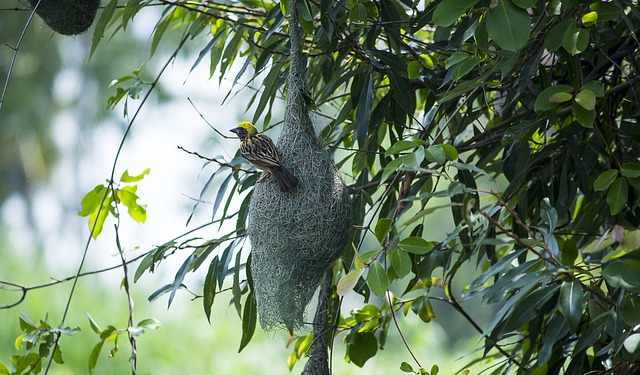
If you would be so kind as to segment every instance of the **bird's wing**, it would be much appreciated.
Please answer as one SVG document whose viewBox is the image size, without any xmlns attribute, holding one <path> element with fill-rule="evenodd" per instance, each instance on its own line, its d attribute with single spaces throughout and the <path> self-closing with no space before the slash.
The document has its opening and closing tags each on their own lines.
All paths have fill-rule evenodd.
<svg viewBox="0 0 640 375">
<path fill-rule="evenodd" d="M 258 134 L 247 139 L 246 147 L 243 147 L 243 154 L 245 154 L 245 148 L 248 155 L 244 157 L 250 156 L 251 160 L 257 167 L 264 168 L 280 167 L 281 165 L 279 153 L 273 142 L 268 136 L 262 134 Z"/>
</svg>

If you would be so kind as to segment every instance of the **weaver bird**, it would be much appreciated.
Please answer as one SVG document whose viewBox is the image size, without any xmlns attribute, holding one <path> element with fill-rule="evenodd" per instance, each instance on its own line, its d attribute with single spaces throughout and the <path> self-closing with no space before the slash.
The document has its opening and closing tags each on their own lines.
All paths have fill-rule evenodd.
<svg viewBox="0 0 640 375">
<path fill-rule="evenodd" d="M 251 164 L 267 173 L 267 174 L 257 182 L 260 182 L 271 175 L 275 178 L 282 192 L 289 192 L 298 185 L 299 180 L 281 164 L 281 156 L 272 140 L 266 135 L 260 134 L 254 126 L 248 122 L 241 122 L 236 128 L 229 130 L 237 135 L 240 141 L 240 152 Z"/>
</svg>

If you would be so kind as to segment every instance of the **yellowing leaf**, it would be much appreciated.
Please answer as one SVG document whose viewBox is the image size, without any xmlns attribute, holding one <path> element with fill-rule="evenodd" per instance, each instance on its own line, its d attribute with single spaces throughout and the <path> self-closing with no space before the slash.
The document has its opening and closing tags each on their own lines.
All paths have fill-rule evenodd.
<svg viewBox="0 0 640 375">
<path fill-rule="evenodd" d="M 336 292 L 338 296 L 343 296 L 349 293 L 353 289 L 364 272 L 364 268 L 359 269 L 355 269 L 349 272 L 349 273 L 339 280 L 336 288 Z"/>
<path fill-rule="evenodd" d="M 582 89 L 576 96 L 575 101 L 582 107 L 586 110 L 590 111 L 595 109 L 596 96 L 595 96 L 594 92 L 588 89 Z"/>
<path fill-rule="evenodd" d="M 572 99 L 573 96 L 569 93 L 565 92 L 560 92 L 550 96 L 548 100 L 549 100 L 550 103 L 561 103 L 566 102 Z"/>
</svg>

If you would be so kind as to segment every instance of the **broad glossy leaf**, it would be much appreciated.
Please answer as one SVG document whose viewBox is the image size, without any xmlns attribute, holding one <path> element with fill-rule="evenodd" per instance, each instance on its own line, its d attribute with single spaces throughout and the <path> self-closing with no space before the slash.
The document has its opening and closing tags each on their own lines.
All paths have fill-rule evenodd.
<svg viewBox="0 0 640 375">
<path fill-rule="evenodd" d="M 628 197 L 628 184 L 625 178 L 622 177 L 618 177 L 611 186 L 607 195 L 607 203 L 609 204 L 610 210 L 611 215 L 616 215 L 621 212 L 627 203 Z"/>
<path fill-rule="evenodd" d="M 603 276 L 609 285 L 613 287 L 619 287 L 631 292 L 640 293 L 640 261 L 634 260 L 615 260 L 604 267 Z"/>
<path fill-rule="evenodd" d="M 590 111 L 595 109 L 596 97 L 594 92 L 588 89 L 582 89 L 576 96 L 575 101 L 582 107 L 586 110 Z"/>
<path fill-rule="evenodd" d="M 389 286 L 389 280 L 386 272 L 380 262 L 374 261 L 370 266 L 368 270 L 367 279 L 367 283 L 371 291 L 375 294 L 381 297 L 385 296 Z"/>
<path fill-rule="evenodd" d="M 599 191 L 604 191 L 608 189 L 618 176 L 618 171 L 614 169 L 610 169 L 601 173 L 596 179 L 593 184 L 594 190 Z"/>
<path fill-rule="evenodd" d="M 563 42 L 564 36 L 567 30 L 573 26 L 575 22 L 574 20 L 567 20 L 560 22 L 551 27 L 545 38 L 544 42 L 544 46 L 548 51 L 553 52 L 557 50 L 562 46 Z"/>
<path fill-rule="evenodd" d="M 410 256 L 404 251 L 398 250 L 400 249 L 396 249 L 391 252 L 391 264 L 396 273 L 399 278 L 403 278 L 408 275 L 411 271 L 412 266 L 412 262 Z"/>
<path fill-rule="evenodd" d="M 582 313 L 584 301 L 584 297 L 580 282 L 573 280 L 563 282 L 563 283 L 560 289 L 559 306 L 559 310 L 566 320 L 572 332 L 576 331 L 582 319 Z"/>
<path fill-rule="evenodd" d="M 623 164 L 621 168 L 621 172 L 622 176 L 629 178 L 633 178 L 640 177 L 640 163 L 630 162 L 628 162 Z"/>
<path fill-rule="evenodd" d="M 447 161 L 447 157 L 445 152 L 442 148 L 437 145 L 432 145 L 434 146 L 431 146 L 425 150 L 425 155 L 426 159 L 430 162 L 434 162 L 438 164 L 443 164 Z"/>
<path fill-rule="evenodd" d="M 436 26 L 448 26 L 454 23 L 459 18 L 476 4 L 480 1 L 478 0 L 443 0 L 436 8 L 433 15 L 433 21 Z"/>
<path fill-rule="evenodd" d="M 398 245 L 400 249 L 406 252 L 421 255 L 425 254 L 433 249 L 433 244 L 420 237 L 409 237 L 400 241 Z"/>
<path fill-rule="evenodd" d="M 348 342 L 348 360 L 359 367 L 363 367 L 367 360 L 375 356 L 378 349 L 378 343 L 374 334 L 370 332 L 355 332 Z"/>
<path fill-rule="evenodd" d="M 535 7 L 538 1 L 539 0 L 513 0 L 513 3 L 517 6 L 523 9 L 526 9 Z"/>
<path fill-rule="evenodd" d="M 389 218 L 380 218 L 376 224 L 376 226 L 374 232 L 377 239 L 380 244 L 383 244 L 387 236 L 391 230 L 393 222 L 393 219 Z"/>
<path fill-rule="evenodd" d="M 543 90 L 537 97 L 533 108 L 537 111 L 543 111 L 555 109 L 559 104 L 551 101 L 550 98 L 554 95 L 560 93 L 573 93 L 573 87 L 563 84 L 558 84 L 560 85 L 551 86 Z"/>
<path fill-rule="evenodd" d="M 563 46 L 567 52 L 573 55 L 578 54 L 582 52 L 587 48 L 589 40 L 589 32 L 583 28 L 573 27 L 566 31 L 563 37 Z"/>
<path fill-rule="evenodd" d="M 392 144 L 385 152 L 385 156 L 388 156 L 398 154 L 401 152 L 415 148 L 421 145 L 426 145 L 428 142 L 421 140 L 415 140 L 409 141 L 405 140 L 401 140 Z"/>
<path fill-rule="evenodd" d="M 590 81 L 583 84 L 582 89 L 584 90 L 588 90 L 592 91 L 595 95 L 596 97 L 600 97 L 604 96 L 604 87 L 602 83 L 598 81 Z"/>
<path fill-rule="evenodd" d="M 526 11 L 513 5 L 510 0 L 499 0 L 498 4 L 495 8 L 491 8 L 487 11 L 486 20 L 488 35 L 503 49 L 515 52 L 524 46 L 528 40 L 531 30 L 531 21 L 530 17 Z"/>
</svg>

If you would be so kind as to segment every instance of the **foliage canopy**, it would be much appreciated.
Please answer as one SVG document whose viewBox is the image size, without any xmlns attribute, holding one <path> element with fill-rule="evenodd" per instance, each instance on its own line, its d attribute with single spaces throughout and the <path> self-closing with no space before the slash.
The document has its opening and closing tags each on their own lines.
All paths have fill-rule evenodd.
<svg viewBox="0 0 640 375">
<path fill-rule="evenodd" d="M 384 345 L 396 314 L 415 314 L 426 323 L 433 319 L 432 300 L 449 302 L 484 337 L 484 356 L 496 365 L 490 371 L 539 374 L 632 373 L 638 370 L 640 308 L 640 229 L 640 132 L 636 128 L 640 112 L 638 84 L 640 11 L 634 1 L 447 0 L 418 2 L 406 0 L 285 0 L 278 2 L 248 0 L 229 2 L 111 0 L 99 15 L 94 32 L 92 52 L 111 34 L 124 31 L 137 13 L 158 4 L 164 9 L 152 33 L 151 56 L 170 34 L 180 35 L 179 47 L 202 48 L 194 66 L 208 61 L 212 77 L 262 86 L 246 96 L 253 122 L 270 126 L 274 101 L 287 92 L 289 45 L 287 14 L 291 1 L 297 1 L 299 23 L 306 34 L 302 50 L 308 55 L 307 80 L 309 106 L 317 110 L 316 125 L 351 189 L 355 222 L 350 245 L 333 271 L 337 284 L 333 299 L 335 306 L 339 296 L 354 292 L 364 296 L 364 306 L 336 319 L 338 331 L 345 331 L 346 360 L 360 367 Z M 202 191 L 206 197 L 216 176 L 222 177 L 214 202 L 215 223 L 236 220 L 235 231 L 192 247 L 193 239 L 170 241 L 148 253 L 136 270 L 136 279 L 181 248 L 192 250 L 172 283 L 159 290 L 174 295 L 189 272 L 208 265 L 202 299 L 207 316 L 228 275 L 234 305 L 244 324 L 240 350 L 250 341 L 257 322 L 249 265 L 244 272 L 241 255 L 251 188 L 257 179 L 238 157 L 230 161 L 214 160 L 221 165 Z M 461 305 L 462 300 L 498 306 L 492 320 L 482 328 Z M 455 224 L 444 238 L 436 238 L 424 222 L 435 212 L 451 215 Z M 132 75 L 118 80 L 111 106 L 129 94 L 137 98 L 141 83 Z M 479 276 L 460 291 L 452 287 L 462 268 L 477 267 Z M 291 367 L 304 354 L 312 335 L 299 337 L 289 362 Z M 416 362 L 398 364 L 406 372 L 427 372 Z M 244 198 L 238 208 L 230 203 L 239 196 Z"/>
</svg>

